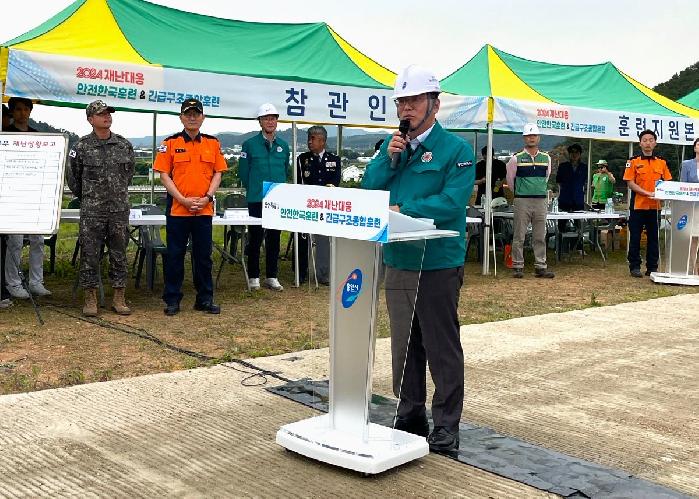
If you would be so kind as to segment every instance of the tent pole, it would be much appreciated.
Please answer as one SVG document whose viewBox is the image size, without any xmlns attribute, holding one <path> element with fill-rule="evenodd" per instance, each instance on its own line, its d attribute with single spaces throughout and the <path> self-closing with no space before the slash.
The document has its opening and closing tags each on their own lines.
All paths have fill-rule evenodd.
<svg viewBox="0 0 699 499">
<path fill-rule="evenodd" d="M 337 125 L 337 137 L 336 152 L 337 156 L 341 157 L 342 146 L 343 132 L 343 126 L 341 125 Z"/>
<path fill-rule="evenodd" d="M 477 159 L 478 157 L 478 133 L 476 130 L 474 133 L 474 158 Z"/>
<path fill-rule="evenodd" d="M 292 123 L 292 160 L 293 182 L 295 185 L 298 181 L 297 174 L 297 158 L 298 152 L 297 143 L 298 133 L 297 124 L 294 120 Z M 299 233 L 297 232 L 292 233 L 294 250 L 293 254 L 295 274 L 294 281 L 295 287 L 300 287 L 300 280 L 299 257 L 298 253 L 299 237 Z"/>
<path fill-rule="evenodd" d="M 632 209 L 631 202 L 631 191 L 627 183 L 627 195 L 628 205 L 629 217 L 630 219 Z M 627 246 L 627 256 L 629 251 L 630 245 L 630 237 L 629 226 L 627 222 L 627 228 L 626 232 L 627 236 L 626 238 Z M 630 159 L 633 155 L 633 142 L 629 142 L 629 146 L 628 155 Z M 622 170 L 622 177 L 624 172 Z"/>
<path fill-rule="evenodd" d="M 155 159 L 157 152 L 156 146 L 157 132 L 157 112 L 153 112 L 153 124 L 152 147 L 152 160 L 150 169 L 151 185 L 150 200 L 150 204 L 154 204 L 154 185 L 155 181 L 154 176 L 154 168 Z"/>
<path fill-rule="evenodd" d="M 590 202 L 591 180 L 591 171 L 592 149 L 592 143 L 593 143 L 592 139 L 589 139 L 588 148 L 587 171 L 586 194 L 586 202 L 589 206 Z"/>
<path fill-rule="evenodd" d="M 485 199 L 484 206 L 484 219 L 482 239 L 482 243 L 485 250 L 482 256 L 483 260 L 482 275 L 489 275 L 490 253 L 488 249 L 490 246 L 490 236 L 492 216 L 492 209 L 491 205 L 492 197 L 492 191 L 491 187 L 492 177 L 493 145 L 493 126 L 492 122 L 488 122 L 487 127 L 487 143 L 486 166 L 486 178 L 484 195 Z M 495 246 L 493 245 L 494 261 L 495 259 Z"/>
</svg>

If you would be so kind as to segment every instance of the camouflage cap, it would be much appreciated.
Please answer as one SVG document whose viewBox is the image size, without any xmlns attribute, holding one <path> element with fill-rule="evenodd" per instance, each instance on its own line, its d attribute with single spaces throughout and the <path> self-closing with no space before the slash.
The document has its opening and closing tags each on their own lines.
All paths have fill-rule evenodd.
<svg viewBox="0 0 699 499">
<path fill-rule="evenodd" d="M 106 111 L 110 113 L 114 113 L 116 108 L 107 105 L 104 101 L 100 100 L 95 100 L 88 105 L 86 109 L 86 113 L 87 117 L 93 116 L 93 115 L 102 113 L 102 112 Z"/>
<path fill-rule="evenodd" d="M 203 107 L 202 102 L 197 99 L 191 98 L 184 101 L 181 106 L 181 113 L 184 113 L 190 109 L 195 109 L 202 113 L 203 113 Z"/>
</svg>

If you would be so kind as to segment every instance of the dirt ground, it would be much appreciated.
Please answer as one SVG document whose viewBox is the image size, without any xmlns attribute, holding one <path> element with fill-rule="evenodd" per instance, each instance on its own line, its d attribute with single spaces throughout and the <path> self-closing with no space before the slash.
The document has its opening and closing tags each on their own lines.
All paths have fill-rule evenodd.
<svg viewBox="0 0 699 499">
<path fill-rule="evenodd" d="M 21 392 L 191 368 L 239 358 L 258 357 L 327 346 L 328 287 L 312 290 L 307 286 L 296 289 L 290 286 L 293 279 L 290 262 L 282 262 L 280 280 L 287 286 L 282 294 L 266 290 L 249 293 L 245 289 L 242 268 L 226 265 L 216 297 L 222 308 L 221 315 L 213 316 L 192 310 L 194 296 L 190 276 L 186 276 L 181 314 L 168 318 L 162 314 L 162 274 L 154 292 L 135 288 L 131 280 L 126 296 L 135 313 L 128 318 L 110 312 L 111 288 L 106 287 L 106 307 L 95 321 L 80 317 L 81 296 L 73 297 L 72 288 L 76 278 L 70 259 L 73 233 L 61 234 L 56 273 L 46 276 L 46 284 L 54 296 L 39 301 L 44 325 L 40 325 L 30 302 L 16 302 L 13 307 L 0 311 L 0 394 Z M 557 275 L 553 280 L 534 279 L 531 266 L 523 280 L 512 279 L 508 270 L 500 265 L 498 277 L 480 275 L 480 263 L 467 263 L 460 305 L 461 324 L 483 323 L 550 312 L 557 312 L 695 292 L 693 288 L 655 285 L 648 278 L 634 279 L 629 277 L 623 252 L 615 251 L 605 267 L 598 255 L 581 256 L 576 254 L 566 261 L 550 265 Z M 388 335 L 386 312 L 382 304 L 378 336 Z"/>
</svg>

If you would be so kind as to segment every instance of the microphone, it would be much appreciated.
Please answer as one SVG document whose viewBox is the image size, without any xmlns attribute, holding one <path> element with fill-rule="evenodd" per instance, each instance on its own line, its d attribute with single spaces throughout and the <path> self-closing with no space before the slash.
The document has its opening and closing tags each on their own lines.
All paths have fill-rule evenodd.
<svg viewBox="0 0 699 499">
<path fill-rule="evenodd" d="M 410 128 L 410 120 L 406 119 L 401 119 L 399 125 L 399 129 L 402 138 L 406 138 Z M 398 165 L 400 161 L 401 152 L 393 152 L 390 168 L 393 170 L 397 169 Z"/>
</svg>

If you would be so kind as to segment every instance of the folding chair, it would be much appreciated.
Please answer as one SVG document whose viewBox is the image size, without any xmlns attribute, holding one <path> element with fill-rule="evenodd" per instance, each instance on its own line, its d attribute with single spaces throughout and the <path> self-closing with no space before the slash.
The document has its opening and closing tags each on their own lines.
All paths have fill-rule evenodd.
<svg viewBox="0 0 699 499">
<path fill-rule="evenodd" d="M 237 263 L 243 258 L 244 246 L 246 243 L 246 231 L 245 227 L 224 225 L 223 248 L 218 247 L 221 257 L 221 262 L 217 274 L 215 286 L 218 287 L 219 280 L 225 263 Z M 223 201 L 223 209 L 242 209 L 247 208 L 247 201 L 245 195 L 238 193 L 231 193 L 226 196 Z M 238 248 L 240 242 L 241 250 L 240 257 L 238 254 Z"/>
<path fill-rule="evenodd" d="M 474 242 L 478 245 L 476 246 L 477 256 L 477 261 L 482 261 L 483 255 L 483 250 L 484 242 L 482 238 L 482 219 L 483 215 L 480 210 L 474 207 L 467 207 L 467 217 L 478 218 L 482 218 L 480 223 L 473 222 L 467 223 L 466 232 L 466 249 L 465 260 L 469 259 L 468 258 L 469 251 Z"/>
<path fill-rule="evenodd" d="M 167 247 L 161 238 L 160 232 L 163 225 L 140 225 L 138 229 L 137 251 L 134 260 L 134 265 L 138 264 L 135 276 L 135 287 L 139 289 L 144 263 L 146 267 L 146 276 L 147 286 L 149 290 L 153 290 L 157 268 L 157 256 L 161 255 L 162 260 L 166 257 Z M 144 215 L 164 215 L 164 211 L 160 207 L 153 205 L 135 205 L 134 209 L 141 209 Z"/>
</svg>

